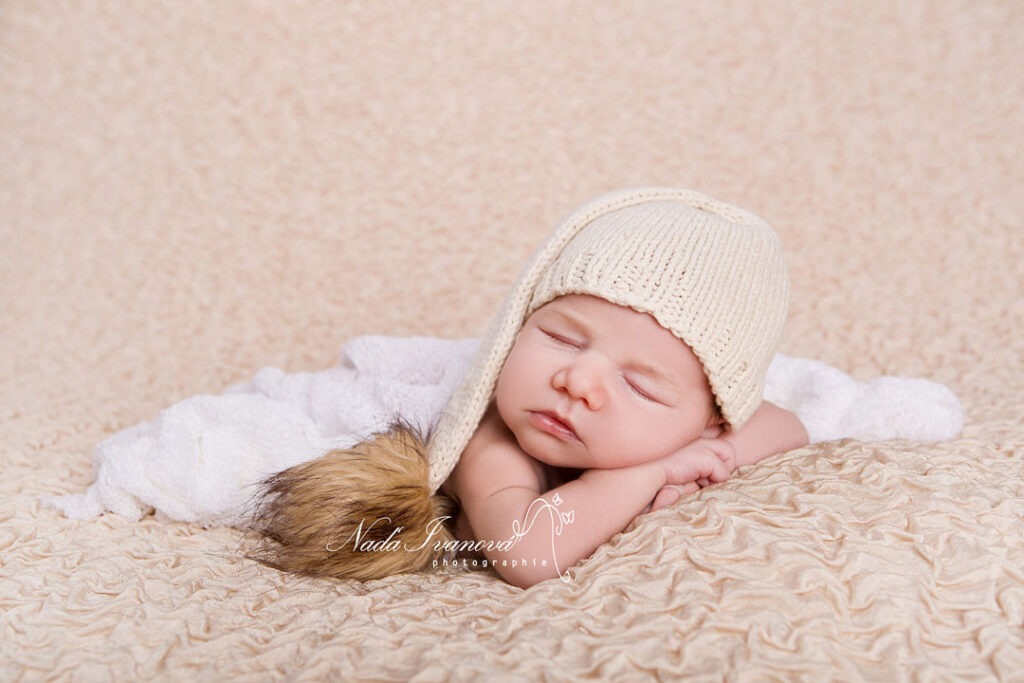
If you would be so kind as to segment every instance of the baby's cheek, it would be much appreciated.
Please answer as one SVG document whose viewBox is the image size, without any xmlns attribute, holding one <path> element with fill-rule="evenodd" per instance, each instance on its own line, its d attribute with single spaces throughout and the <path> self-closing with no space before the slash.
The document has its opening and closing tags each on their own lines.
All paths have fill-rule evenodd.
<svg viewBox="0 0 1024 683">
<path fill-rule="evenodd" d="M 672 450 L 672 443 L 676 440 L 674 435 L 670 434 L 663 424 L 657 423 L 642 426 L 634 431 L 632 435 L 637 447 L 641 447 L 646 451 L 652 451 L 663 452 Z"/>
</svg>

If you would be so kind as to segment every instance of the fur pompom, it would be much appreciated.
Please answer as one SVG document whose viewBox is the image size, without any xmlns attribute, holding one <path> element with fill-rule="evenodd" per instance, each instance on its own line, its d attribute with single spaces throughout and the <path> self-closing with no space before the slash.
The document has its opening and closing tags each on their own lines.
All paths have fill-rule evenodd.
<svg viewBox="0 0 1024 683">
<path fill-rule="evenodd" d="M 407 425 L 398 424 L 348 449 L 333 451 L 315 460 L 289 468 L 265 480 L 253 517 L 253 528 L 263 537 L 249 557 L 275 568 L 304 575 L 365 580 L 425 569 L 445 554 L 444 545 L 454 540 L 446 522 L 452 506 L 448 497 L 430 492 L 429 465 L 425 440 Z"/>
</svg>

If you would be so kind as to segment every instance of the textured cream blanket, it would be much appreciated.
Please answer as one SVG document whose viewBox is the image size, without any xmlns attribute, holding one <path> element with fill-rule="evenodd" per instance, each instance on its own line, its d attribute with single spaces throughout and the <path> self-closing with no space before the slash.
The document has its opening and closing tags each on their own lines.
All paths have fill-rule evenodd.
<svg viewBox="0 0 1024 683">
<path fill-rule="evenodd" d="M 60 3 L 11 0 L 0 15 L 0 681 L 634 680 L 743 681 L 1020 681 L 1024 670 L 1024 143 L 1023 14 L 1018 3 L 981 0 L 831 3 L 694 1 L 349 3 L 170 0 Z M 294 374 L 328 369 L 343 341 L 370 334 L 462 338 L 480 335 L 530 252 L 569 209 L 607 190 L 636 185 L 688 186 L 755 211 L 778 229 L 792 273 L 791 308 L 781 352 L 841 369 L 860 383 L 886 375 L 929 378 L 949 388 L 964 406 L 963 434 L 942 443 L 830 441 L 772 458 L 636 523 L 560 580 L 519 591 L 489 572 L 455 567 L 365 584 L 299 580 L 242 559 L 243 534 L 235 529 L 107 515 L 79 522 L 41 504 L 39 498 L 83 492 L 92 481 L 95 444 L 192 396 L 221 394 L 269 364 Z"/>
</svg>

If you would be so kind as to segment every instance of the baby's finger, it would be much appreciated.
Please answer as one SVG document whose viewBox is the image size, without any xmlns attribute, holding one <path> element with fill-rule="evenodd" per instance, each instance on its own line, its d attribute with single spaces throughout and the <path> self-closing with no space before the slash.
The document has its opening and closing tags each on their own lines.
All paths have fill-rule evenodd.
<svg viewBox="0 0 1024 683">
<path fill-rule="evenodd" d="M 720 460 L 714 464 L 709 479 L 713 482 L 718 483 L 726 481 L 731 477 L 732 471 L 732 465 L 726 460 Z"/>
<path fill-rule="evenodd" d="M 681 492 L 674 487 L 667 486 L 660 489 L 651 506 L 651 512 L 672 504 L 678 501 L 681 496 Z"/>
<path fill-rule="evenodd" d="M 730 466 L 735 462 L 735 445 L 723 439 L 716 439 L 714 442 L 713 450 L 720 460 Z"/>
<path fill-rule="evenodd" d="M 680 485 L 672 485 L 666 486 L 660 489 L 653 503 L 649 506 L 649 510 L 652 511 L 672 504 L 676 502 L 684 495 L 688 495 L 698 491 L 701 487 L 695 482 L 687 482 L 686 484 Z"/>
</svg>

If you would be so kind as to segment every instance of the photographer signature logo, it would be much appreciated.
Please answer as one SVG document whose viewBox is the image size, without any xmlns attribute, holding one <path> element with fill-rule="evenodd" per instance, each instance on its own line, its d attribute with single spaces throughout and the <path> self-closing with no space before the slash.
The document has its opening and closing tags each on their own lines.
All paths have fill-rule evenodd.
<svg viewBox="0 0 1024 683">
<path fill-rule="evenodd" d="M 568 573 L 559 568 L 556 551 L 556 538 L 562 534 L 566 527 L 575 521 L 575 511 L 562 511 L 563 500 L 557 492 L 550 499 L 536 498 L 528 508 L 522 520 L 513 520 L 511 537 L 500 540 L 444 540 L 444 523 L 451 518 L 447 516 L 435 518 L 426 526 L 426 537 L 417 545 L 411 546 L 401 538 L 405 528 L 401 526 L 394 526 L 386 538 L 371 539 L 372 533 L 377 525 L 389 526 L 392 520 L 387 517 L 379 518 L 368 524 L 363 519 L 350 536 L 339 544 L 330 543 L 326 546 L 327 552 L 337 552 L 350 544 L 356 552 L 411 552 L 420 551 L 430 545 L 432 550 L 445 555 L 444 563 L 456 564 L 454 557 L 463 554 L 484 554 L 487 558 L 479 566 L 488 567 L 504 566 L 515 567 L 531 563 L 535 565 L 548 566 L 549 558 L 499 557 L 491 559 L 492 554 L 511 555 L 521 539 L 530 534 L 539 520 L 550 520 L 550 562 L 564 583 L 570 580 Z"/>
</svg>

